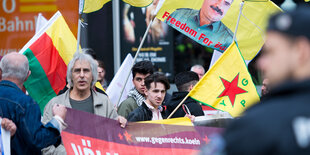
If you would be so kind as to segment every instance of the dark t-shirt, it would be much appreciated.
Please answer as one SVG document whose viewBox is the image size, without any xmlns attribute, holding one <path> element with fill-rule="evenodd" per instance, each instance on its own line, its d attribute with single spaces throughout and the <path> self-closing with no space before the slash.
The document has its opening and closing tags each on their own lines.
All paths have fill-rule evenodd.
<svg viewBox="0 0 310 155">
<path fill-rule="evenodd" d="M 74 109 L 87 112 L 94 114 L 94 107 L 92 95 L 89 96 L 89 97 L 84 100 L 80 101 L 75 100 L 71 98 L 70 99 L 70 103 L 73 109 Z"/>
</svg>

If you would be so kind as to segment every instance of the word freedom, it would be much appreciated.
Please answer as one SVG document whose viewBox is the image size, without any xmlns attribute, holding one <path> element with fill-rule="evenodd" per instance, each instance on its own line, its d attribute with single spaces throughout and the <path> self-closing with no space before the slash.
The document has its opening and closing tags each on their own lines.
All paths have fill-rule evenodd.
<svg viewBox="0 0 310 155">
<path fill-rule="evenodd" d="M 178 27 L 183 31 L 193 37 L 196 38 L 197 34 L 197 31 L 188 27 L 186 23 L 182 23 L 174 18 L 170 16 L 170 13 L 166 11 L 162 17 L 163 19 L 167 17 L 166 22 L 170 22 L 171 24 L 176 26 L 177 27 Z M 208 46 L 209 46 L 213 43 L 210 39 L 206 37 L 206 34 L 202 33 L 201 33 L 198 38 L 198 40 L 203 40 L 203 43 Z M 214 47 L 217 48 L 221 49 L 220 50 L 224 51 L 228 48 L 220 45 L 222 45 L 222 44 L 218 42 Z"/>
</svg>

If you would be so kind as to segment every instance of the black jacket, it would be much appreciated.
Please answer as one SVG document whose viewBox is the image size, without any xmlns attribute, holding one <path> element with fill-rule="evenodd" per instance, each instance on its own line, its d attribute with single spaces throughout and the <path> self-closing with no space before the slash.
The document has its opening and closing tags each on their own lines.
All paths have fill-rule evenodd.
<svg viewBox="0 0 310 155">
<path fill-rule="evenodd" d="M 147 107 L 145 102 L 143 102 L 143 104 L 137 108 L 128 115 L 127 120 L 130 122 L 144 121 L 148 121 L 152 120 L 152 111 Z M 166 117 L 165 110 L 161 112 L 163 119 L 167 118 Z"/>
<path fill-rule="evenodd" d="M 187 92 L 174 92 L 172 95 L 170 102 L 167 103 L 167 113 L 169 116 L 178 105 L 186 96 L 189 93 Z M 191 115 L 198 116 L 203 116 L 204 114 L 204 113 L 200 104 L 196 101 L 189 97 L 190 98 L 187 98 L 183 104 L 187 106 L 191 114 Z M 182 107 L 183 106 L 180 106 L 177 111 L 173 114 L 171 118 L 184 117 L 186 114 Z"/>
<path fill-rule="evenodd" d="M 234 121 L 227 129 L 225 134 L 223 136 L 226 143 L 226 150 L 227 154 L 250 155 L 279 154 L 283 155 L 310 154 L 310 80 L 297 83 L 289 82 L 273 90 L 262 99 L 261 103 L 254 106 L 246 111 L 244 116 L 239 119 Z M 305 140 L 306 147 L 302 148 L 298 140 Z M 305 128 L 304 133 L 299 131 Z M 302 121 L 297 123 L 300 117 Z"/>
</svg>

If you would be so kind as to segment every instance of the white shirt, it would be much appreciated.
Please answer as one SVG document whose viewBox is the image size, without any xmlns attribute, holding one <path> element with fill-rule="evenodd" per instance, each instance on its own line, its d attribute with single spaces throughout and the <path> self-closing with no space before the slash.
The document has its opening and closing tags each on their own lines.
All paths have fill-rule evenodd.
<svg viewBox="0 0 310 155">
<path fill-rule="evenodd" d="M 159 109 L 156 109 L 152 106 L 145 102 L 146 106 L 152 111 L 152 120 L 163 120 L 161 113 Z"/>
</svg>

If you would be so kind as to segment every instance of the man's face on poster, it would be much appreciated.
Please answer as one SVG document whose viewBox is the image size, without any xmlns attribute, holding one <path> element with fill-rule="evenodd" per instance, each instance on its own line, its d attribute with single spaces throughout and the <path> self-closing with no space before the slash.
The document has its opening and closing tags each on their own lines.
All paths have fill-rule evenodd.
<svg viewBox="0 0 310 155">
<path fill-rule="evenodd" d="M 202 19 L 208 18 L 205 20 L 208 20 L 212 22 L 220 21 L 223 18 L 230 7 L 233 1 L 234 0 L 204 0 L 204 2 L 201 9 L 201 16 L 204 18 Z"/>
</svg>

